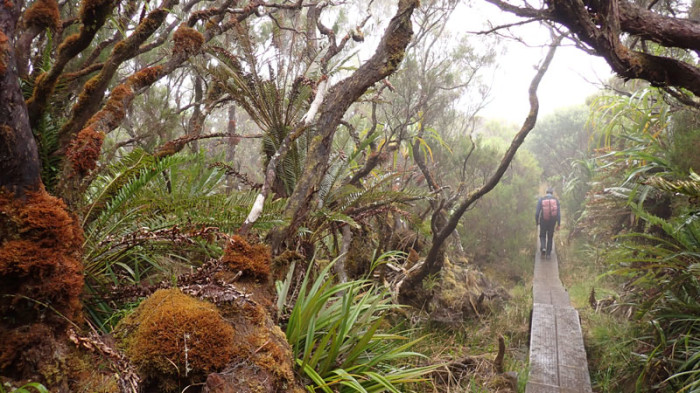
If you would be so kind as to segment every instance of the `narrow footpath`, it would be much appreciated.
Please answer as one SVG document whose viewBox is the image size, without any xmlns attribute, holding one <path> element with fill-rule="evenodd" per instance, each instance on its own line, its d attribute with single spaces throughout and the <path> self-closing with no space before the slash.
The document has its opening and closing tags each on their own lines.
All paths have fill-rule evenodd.
<svg viewBox="0 0 700 393">
<path fill-rule="evenodd" d="M 533 291 L 533 311 L 530 338 L 530 371 L 525 393 L 588 393 L 592 392 L 578 312 L 571 306 L 569 297 L 559 278 L 558 261 L 554 249 L 551 258 L 547 259 L 538 252 L 535 259 Z"/>
</svg>

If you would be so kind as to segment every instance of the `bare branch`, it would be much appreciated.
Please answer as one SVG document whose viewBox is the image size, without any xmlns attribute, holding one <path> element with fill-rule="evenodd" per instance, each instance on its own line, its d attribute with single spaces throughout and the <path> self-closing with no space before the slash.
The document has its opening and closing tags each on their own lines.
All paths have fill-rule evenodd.
<svg viewBox="0 0 700 393">
<path fill-rule="evenodd" d="M 487 30 L 478 31 L 470 32 L 466 32 L 468 33 L 480 35 L 487 35 L 496 32 L 500 30 L 508 29 L 512 27 L 520 26 L 532 23 L 533 22 L 539 22 L 543 19 L 539 18 L 530 18 L 523 21 L 511 23 L 509 24 L 499 25 Z"/>
</svg>

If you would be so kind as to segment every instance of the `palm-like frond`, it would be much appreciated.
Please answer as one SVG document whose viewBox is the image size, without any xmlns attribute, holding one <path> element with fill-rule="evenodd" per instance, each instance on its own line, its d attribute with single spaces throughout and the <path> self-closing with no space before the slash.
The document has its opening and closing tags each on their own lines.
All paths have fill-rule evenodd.
<svg viewBox="0 0 700 393">
<path fill-rule="evenodd" d="M 268 77 L 263 77 L 258 73 L 255 57 L 250 55 L 250 49 L 245 45 L 246 39 L 241 44 L 242 58 L 247 64 L 242 64 L 241 58 L 220 47 L 211 47 L 210 54 L 220 61 L 214 66 L 210 65 L 205 69 L 221 90 L 229 95 L 251 118 L 265 134 L 262 145 L 266 164 L 279 148 L 287 135 L 298 122 L 308 108 L 313 95 L 314 83 L 305 76 L 300 76 L 289 86 L 275 79 L 274 71 L 270 68 Z M 287 195 L 291 194 L 302 169 L 305 156 L 304 141 L 303 137 L 293 142 L 277 169 L 277 177 L 284 185 Z"/>
<path fill-rule="evenodd" d="M 87 289 L 99 300 L 109 286 L 124 283 L 136 284 L 147 280 L 160 280 L 178 264 L 196 265 L 211 257 L 219 257 L 221 250 L 216 239 L 234 231 L 242 224 L 255 199 L 255 192 L 224 194 L 225 169 L 209 165 L 205 155 L 179 153 L 159 160 L 142 151 L 135 151 L 109 167 L 93 184 L 87 198 L 89 202 L 84 222 L 85 241 L 84 254 Z M 256 228 L 264 229 L 281 224 L 279 217 L 284 205 L 284 199 L 266 202 L 264 213 L 256 223 Z M 110 328 L 106 323 L 114 309 L 106 302 L 99 301 L 88 307 L 88 313 L 105 331 Z"/>
<path fill-rule="evenodd" d="M 655 188 L 665 191 L 682 194 L 694 198 L 700 198 L 700 175 L 699 175 L 691 170 L 690 172 L 689 179 L 685 180 L 668 180 L 659 176 L 654 176 L 648 179 L 647 183 Z"/>
<path fill-rule="evenodd" d="M 45 113 L 41 118 L 37 125 L 33 130 L 34 135 L 37 141 L 37 145 L 40 159 L 42 164 L 42 171 L 41 178 L 48 191 L 52 191 L 58 182 L 58 177 L 60 170 L 61 157 L 55 154 L 59 147 L 59 134 L 60 126 L 58 122 L 52 115 Z"/>
<path fill-rule="evenodd" d="M 697 381 L 700 376 L 700 340 L 694 339 L 700 336 L 700 246 L 700 218 L 696 214 L 678 224 L 668 221 L 644 211 L 637 205 L 633 205 L 634 212 L 651 227 L 660 228 L 663 234 L 633 233 L 619 237 L 622 243 L 615 252 L 617 262 L 622 266 L 614 272 L 631 277 L 638 297 L 635 302 L 639 304 L 639 318 L 647 318 L 657 333 L 646 338 L 656 347 L 646 358 L 646 367 L 637 384 L 645 384 L 644 375 L 661 364 L 670 369 L 670 376 L 663 382 L 669 384 L 679 391 L 695 391 L 698 387 Z"/>
</svg>

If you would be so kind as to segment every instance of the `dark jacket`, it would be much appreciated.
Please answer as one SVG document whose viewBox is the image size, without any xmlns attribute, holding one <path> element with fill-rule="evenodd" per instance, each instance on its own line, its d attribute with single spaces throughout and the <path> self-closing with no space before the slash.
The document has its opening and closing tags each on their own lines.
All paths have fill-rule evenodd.
<svg viewBox="0 0 700 393">
<path fill-rule="evenodd" d="M 545 199 L 552 199 L 556 200 L 557 206 L 557 215 L 556 219 L 557 221 L 557 225 L 560 225 L 561 213 L 561 207 L 559 201 L 555 198 L 554 198 L 552 194 L 548 194 L 538 199 L 535 218 L 536 220 L 536 224 L 540 224 L 542 212 L 542 201 Z"/>
</svg>

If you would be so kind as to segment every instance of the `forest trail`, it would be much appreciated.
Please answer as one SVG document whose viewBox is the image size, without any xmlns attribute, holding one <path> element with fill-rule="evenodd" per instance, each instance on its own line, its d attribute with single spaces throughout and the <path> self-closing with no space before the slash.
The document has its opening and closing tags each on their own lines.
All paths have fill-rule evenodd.
<svg viewBox="0 0 700 393">
<path fill-rule="evenodd" d="M 592 391 L 578 313 L 571 305 L 569 297 L 559 278 L 557 252 L 553 252 L 550 259 L 546 259 L 537 251 L 535 261 L 533 292 L 533 308 L 530 338 L 530 369 L 526 393 L 587 393 Z"/>
</svg>

